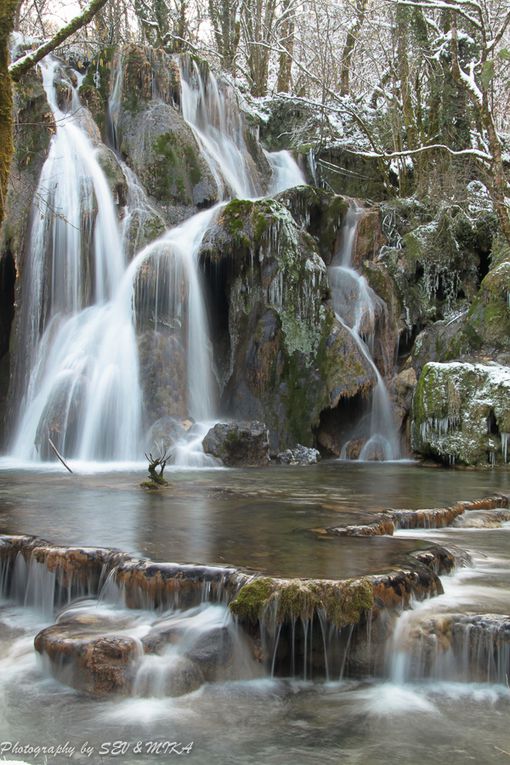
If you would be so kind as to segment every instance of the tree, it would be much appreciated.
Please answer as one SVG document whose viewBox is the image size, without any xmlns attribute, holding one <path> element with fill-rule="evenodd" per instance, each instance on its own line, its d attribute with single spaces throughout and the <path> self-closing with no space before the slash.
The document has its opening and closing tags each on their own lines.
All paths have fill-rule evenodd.
<svg viewBox="0 0 510 765">
<path fill-rule="evenodd" d="M 9 50 L 10 36 L 14 28 L 18 9 L 18 0 L 2 0 L 0 8 L 0 153 L 0 226 L 4 220 L 9 173 L 13 150 L 13 141 L 12 137 L 13 123 L 12 83 L 17 81 L 36 64 L 92 20 L 97 12 L 101 10 L 108 0 L 90 0 L 84 10 L 63 27 L 50 39 L 41 44 L 38 48 L 19 59 L 9 66 Z"/>
<path fill-rule="evenodd" d="M 213 29 L 214 38 L 223 69 L 228 72 L 235 74 L 235 62 L 240 40 L 240 16 L 242 4 L 242 0 L 208 0 L 209 19 Z"/>
<path fill-rule="evenodd" d="M 413 7 L 429 11 L 434 10 L 441 14 L 447 14 L 448 31 L 439 41 L 438 54 L 446 48 L 449 52 L 450 72 L 454 81 L 470 102 L 474 115 L 474 124 L 466 137 L 471 143 L 458 150 L 447 144 L 441 144 L 442 150 L 474 158 L 480 166 L 494 206 L 503 235 L 510 245 L 510 222 L 509 187 L 503 160 L 503 145 L 496 126 L 492 90 L 498 59 L 510 57 L 510 53 L 500 45 L 510 26 L 510 10 L 506 7 L 495 6 L 488 0 L 397 0 L 398 6 L 405 8 Z M 410 156 L 416 148 L 420 152 L 435 147 L 424 144 L 418 147 L 410 145 L 405 154 Z M 468 42 L 467 51 L 462 54 L 460 47 Z"/>
<path fill-rule="evenodd" d="M 356 13 L 354 22 L 347 30 L 346 37 L 341 60 L 340 87 L 340 95 L 345 96 L 350 94 L 350 79 L 353 55 L 366 15 L 368 0 L 357 0 L 355 9 Z"/>
<path fill-rule="evenodd" d="M 12 135 L 13 127 L 13 107 L 11 79 L 8 71 L 9 63 L 9 40 L 14 27 L 18 4 L 18 0 L 4 0 L 0 6 L 0 226 L 4 217 L 10 165 L 13 152 L 13 139 Z"/>
</svg>

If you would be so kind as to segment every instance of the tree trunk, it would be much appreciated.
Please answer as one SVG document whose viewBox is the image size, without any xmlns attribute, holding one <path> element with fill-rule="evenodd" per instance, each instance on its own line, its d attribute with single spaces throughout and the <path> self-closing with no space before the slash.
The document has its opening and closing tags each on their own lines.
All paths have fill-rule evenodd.
<svg viewBox="0 0 510 765">
<path fill-rule="evenodd" d="M 293 16 L 293 9 L 291 4 L 291 0 L 285 0 L 283 7 L 283 17 L 281 24 L 280 42 L 284 50 L 280 51 L 279 58 L 277 84 L 277 92 L 291 92 L 292 59 L 294 50 L 295 32 L 295 22 Z"/>
<path fill-rule="evenodd" d="M 349 95 L 350 91 L 350 78 L 352 59 L 357 41 L 365 18 L 368 0 L 358 0 L 356 11 L 356 18 L 352 26 L 348 29 L 345 44 L 343 50 L 341 62 L 340 85 L 340 95 L 345 96 Z"/>
<path fill-rule="evenodd" d="M 12 85 L 9 73 L 9 45 L 10 35 L 13 30 L 18 6 L 18 0 L 3 0 L 0 4 L 0 226 L 4 218 L 10 166 L 13 152 L 13 106 Z"/>
</svg>

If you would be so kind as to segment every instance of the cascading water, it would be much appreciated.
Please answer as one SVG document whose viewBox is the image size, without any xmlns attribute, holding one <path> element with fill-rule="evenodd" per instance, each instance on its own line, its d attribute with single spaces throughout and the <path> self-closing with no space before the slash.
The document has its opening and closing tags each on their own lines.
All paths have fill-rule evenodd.
<svg viewBox="0 0 510 765">
<path fill-rule="evenodd" d="M 12 452 L 17 459 L 30 460 L 51 458 L 50 439 L 65 457 L 86 461 L 122 461 L 139 459 L 145 448 L 152 448 L 154 416 L 147 416 L 147 393 L 140 371 L 141 354 L 163 347 L 170 356 L 173 378 L 160 383 L 180 390 L 175 410 L 166 413 L 173 418 L 191 417 L 197 423 L 182 445 L 178 443 L 174 454 L 179 464 L 209 464 L 200 442 L 216 412 L 214 366 L 198 256 L 202 240 L 221 206 L 198 213 L 135 254 L 146 219 L 159 217 L 133 172 L 118 158 L 127 183 L 127 202 L 120 225 L 114 200 L 92 142 L 76 116 L 83 110 L 76 87 L 69 86 L 72 94 L 68 110 L 58 105 L 55 84 L 59 63 L 53 60 L 43 65 L 43 83 L 57 125 L 35 198 L 29 260 L 23 278 L 23 300 L 19 321 L 20 347 L 25 348 L 16 361 L 12 392 L 13 408 L 22 412 L 15 427 Z M 251 198 L 262 192 L 244 141 L 244 128 L 239 108 L 210 72 L 202 73 L 195 62 L 181 62 L 182 111 L 215 178 L 220 198 L 227 200 L 230 195 Z M 302 174 L 288 151 L 265 155 L 273 172 L 271 194 L 303 182 Z M 112 149 L 118 150 L 118 124 L 122 106 L 123 57 L 116 57 L 108 115 Z"/>
<path fill-rule="evenodd" d="M 363 435 L 366 439 L 359 455 L 359 460 L 394 460 L 400 457 L 399 441 L 393 417 L 391 402 L 384 380 L 373 359 L 376 315 L 382 304 L 365 279 L 352 267 L 352 258 L 355 245 L 358 224 L 362 209 L 352 202 L 346 216 L 340 245 L 329 269 L 329 275 L 332 292 L 334 309 L 338 319 L 351 335 L 373 371 L 376 381 L 372 394 L 371 407 L 368 426 L 361 422 L 359 435 Z M 343 446 L 341 457 L 346 458 L 348 443 Z"/>
<path fill-rule="evenodd" d="M 184 58 L 180 60 L 181 86 L 181 105 L 183 117 L 191 128 L 216 182 L 220 198 L 225 199 L 233 197 L 247 199 L 257 198 L 263 192 L 254 174 L 254 163 L 249 154 L 244 137 L 245 130 L 240 110 L 233 94 L 229 89 L 222 91 L 217 80 L 210 71 L 202 72 L 201 67 L 192 59 Z M 273 172 L 269 193 L 273 195 L 294 186 L 306 183 L 303 174 L 289 152 L 284 150 L 276 152 L 266 152 L 265 155 Z"/>
<path fill-rule="evenodd" d="M 106 178 L 98 163 L 94 146 L 73 116 L 81 107 L 74 87 L 70 109 L 64 112 L 58 105 L 54 81 L 59 63 L 53 60 L 42 66 L 44 88 L 57 126 L 40 179 L 35 199 L 29 258 L 23 279 L 23 301 L 20 320 L 22 356 L 17 360 L 15 396 L 21 415 L 16 427 L 12 452 L 19 459 L 34 459 L 49 456 L 48 436 L 63 454 L 85 460 L 123 460 L 135 458 L 139 451 L 141 409 L 136 342 L 129 300 L 119 299 L 118 286 L 122 279 L 125 263 L 115 206 Z"/>
<path fill-rule="evenodd" d="M 220 198 L 236 197 L 241 198 L 253 198 L 257 193 L 256 186 L 247 166 L 248 153 L 244 142 L 242 118 L 236 104 L 221 92 L 216 78 L 209 72 L 203 75 L 198 65 L 194 60 L 185 58 L 181 62 L 181 108 L 184 119 L 190 125 L 215 180 Z"/>
</svg>

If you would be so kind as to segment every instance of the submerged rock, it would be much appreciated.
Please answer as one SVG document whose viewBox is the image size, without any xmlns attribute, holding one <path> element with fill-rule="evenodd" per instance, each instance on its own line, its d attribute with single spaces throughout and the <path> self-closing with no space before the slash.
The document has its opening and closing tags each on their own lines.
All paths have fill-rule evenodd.
<svg viewBox="0 0 510 765">
<path fill-rule="evenodd" d="M 219 423 L 209 430 L 203 441 L 203 447 L 205 452 L 221 460 L 224 465 L 231 467 L 241 467 L 266 466 L 269 462 L 269 433 L 267 428 L 263 423 L 256 421 L 250 422 L 237 422 L 223 424 Z"/>
<path fill-rule="evenodd" d="M 507 448 L 510 431 L 510 368 L 495 364 L 477 364 L 452 362 L 447 364 L 433 363 L 426 364 L 421 374 L 413 401 L 412 444 L 414 450 L 422 455 L 432 457 L 447 464 L 490 465 L 507 462 Z"/>
</svg>

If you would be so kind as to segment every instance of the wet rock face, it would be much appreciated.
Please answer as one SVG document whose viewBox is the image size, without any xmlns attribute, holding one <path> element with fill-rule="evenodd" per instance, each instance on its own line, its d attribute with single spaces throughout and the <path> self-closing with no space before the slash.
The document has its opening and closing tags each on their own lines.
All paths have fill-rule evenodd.
<svg viewBox="0 0 510 765">
<path fill-rule="evenodd" d="M 425 456 L 430 456 L 447 464 L 458 463 L 468 465 L 491 465 L 508 462 L 507 446 L 510 430 L 510 368 L 495 364 L 477 364 L 453 362 L 448 364 L 430 363 L 425 366 L 420 377 L 413 402 L 412 445 L 415 451 Z"/>
<path fill-rule="evenodd" d="M 163 103 L 154 102 L 148 104 L 146 108 L 138 112 L 122 112 L 119 120 L 120 142 L 121 153 L 141 181 L 148 194 L 164 206 L 189 208 L 209 206 L 217 200 L 216 186 L 208 168 L 201 155 L 192 131 L 175 108 Z"/>
<path fill-rule="evenodd" d="M 130 693 L 132 685 L 134 663 L 140 653 L 139 644 L 134 638 L 117 635 L 109 635 L 101 634 L 101 630 L 105 628 L 99 624 L 95 630 L 85 626 L 72 624 L 59 624 L 41 631 L 35 638 L 35 650 L 49 661 L 53 675 L 62 682 L 80 691 L 96 696 L 104 696 L 114 694 L 126 695 Z"/>
<path fill-rule="evenodd" d="M 180 89 L 179 69 L 175 61 L 162 50 L 154 50 L 135 45 L 128 45 L 119 49 L 115 55 L 108 49 L 100 53 L 90 66 L 80 92 L 81 99 L 88 106 L 101 129 L 104 140 L 113 139 L 123 158 L 139 179 L 148 195 L 156 202 L 168 223 L 174 224 L 196 211 L 197 207 L 205 207 L 217 201 L 216 185 L 192 132 L 179 111 Z M 156 214 L 147 224 L 149 232 L 142 232 L 142 242 L 150 240 L 151 229 L 160 230 L 160 222 Z M 108 115 L 108 98 L 118 88 L 114 117 Z"/>
<path fill-rule="evenodd" d="M 216 338 L 216 344 L 224 349 L 221 373 L 223 409 L 236 418 L 263 420 L 269 428 L 273 453 L 293 447 L 297 442 L 310 447 L 313 442 L 313 428 L 317 427 L 322 409 L 336 406 L 342 397 L 354 396 L 362 390 L 368 391 L 374 383 L 372 371 L 348 331 L 336 320 L 330 303 L 326 267 L 319 255 L 315 239 L 301 230 L 286 207 L 276 200 L 250 201 L 235 200 L 226 206 L 204 242 L 201 258 L 212 294 L 211 299 L 223 314 L 223 330 L 228 340 Z M 220 295 L 217 285 L 223 285 Z"/>
<path fill-rule="evenodd" d="M 326 265 L 330 265 L 338 246 L 339 233 L 350 203 L 345 197 L 311 186 L 300 186 L 285 190 L 274 198 L 288 209 L 297 225 L 313 236 L 318 246 L 319 252 Z"/>
<path fill-rule="evenodd" d="M 149 422 L 155 423 L 163 418 L 184 419 L 187 414 L 187 363 L 181 337 L 163 327 L 161 331 L 156 332 L 152 331 L 143 332 L 138 337 L 138 343 L 140 367 L 140 380 L 143 391 L 146 415 Z"/>
<path fill-rule="evenodd" d="M 269 462 L 269 435 L 267 427 L 261 422 L 253 421 L 251 422 L 238 422 L 226 424 L 217 424 L 209 430 L 203 441 L 203 447 L 205 452 L 221 460 L 224 465 L 231 467 L 244 467 L 267 466 Z"/>
<path fill-rule="evenodd" d="M 510 293 L 510 262 L 505 261 L 496 265 L 485 277 L 481 283 L 479 292 L 470 308 L 464 331 L 464 344 L 475 351 L 482 350 L 486 354 L 510 351 L 510 306 L 508 297 Z"/>
<path fill-rule="evenodd" d="M 10 376 L 12 372 L 9 351 L 18 330 L 16 321 L 15 304 L 19 304 L 21 296 L 21 281 L 19 277 L 23 272 L 30 227 L 30 216 L 40 173 L 47 155 L 54 127 L 53 118 L 42 84 L 40 74 L 34 69 L 22 77 L 14 89 L 14 105 L 16 112 L 16 128 L 14 138 L 14 153 L 9 180 L 4 219 L 0 234 L 0 410 L 0 437 L 3 427 L 4 402 L 7 396 Z"/>
<path fill-rule="evenodd" d="M 406 442 L 409 440 L 410 430 L 409 416 L 411 411 L 414 392 L 417 384 L 417 379 L 416 372 L 411 367 L 403 370 L 394 378 L 392 387 L 393 389 L 393 398 L 395 417 L 399 432 L 406 435 Z"/>
</svg>

